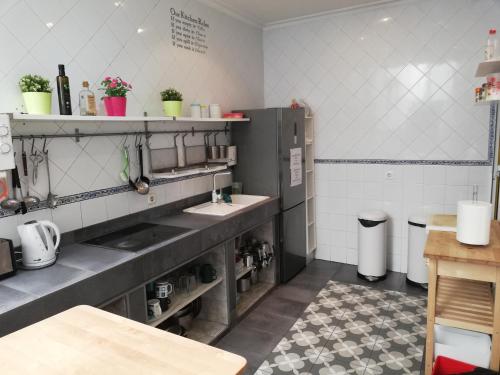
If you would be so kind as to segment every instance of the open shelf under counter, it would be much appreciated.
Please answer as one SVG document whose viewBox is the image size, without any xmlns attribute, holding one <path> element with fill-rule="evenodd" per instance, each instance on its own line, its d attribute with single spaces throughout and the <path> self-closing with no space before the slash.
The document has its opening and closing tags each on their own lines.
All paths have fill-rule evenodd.
<svg viewBox="0 0 500 375">
<path fill-rule="evenodd" d="M 236 307 L 236 313 L 238 317 L 242 316 L 251 307 L 262 297 L 273 288 L 275 284 L 264 282 L 260 282 L 252 286 L 247 292 L 240 293 L 240 299 Z"/>
<path fill-rule="evenodd" d="M 146 323 L 151 326 L 155 327 L 157 326 L 180 310 L 184 307 L 216 286 L 222 282 L 223 278 L 219 278 L 214 281 L 210 283 L 206 284 L 199 284 L 194 290 L 189 293 L 184 292 L 182 293 L 178 293 L 173 297 L 173 301 L 168 310 L 163 313 L 160 317 L 153 319 L 148 320 Z"/>
<path fill-rule="evenodd" d="M 11 113 L 10 116 L 12 120 L 23 121 L 39 121 L 82 122 L 142 122 L 146 121 L 151 122 L 178 122 L 201 123 L 221 123 L 248 122 L 251 120 L 247 118 L 202 118 L 180 117 L 154 116 L 91 116 L 69 115 L 58 115 L 54 114 L 48 115 L 36 115 L 20 113 Z"/>
<path fill-rule="evenodd" d="M 243 267 L 236 275 L 236 280 L 238 280 L 246 275 L 252 271 L 253 267 Z"/>
<path fill-rule="evenodd" d="M 206 319 L 194 318 L 191 327 L 188 332 L 187 330 L 186 336 L 187 338 L 206 344 L 210 344 L 219 337 L 228 329 L 228 325 L 222 324 L 222 323 L 205 320 Z"/>
</svg>

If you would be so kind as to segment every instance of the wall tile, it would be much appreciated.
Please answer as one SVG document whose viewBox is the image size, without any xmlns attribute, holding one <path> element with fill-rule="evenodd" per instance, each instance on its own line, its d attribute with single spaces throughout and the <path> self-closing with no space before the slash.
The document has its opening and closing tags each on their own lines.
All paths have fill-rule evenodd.
<svg viewBox="0 0 500 375">
<path fill-rule="evenodd" d="M 403 3 L 393 4 L 372 9 L 361 9 L 270 29 L 264 31 L 265 76 L 274 82 L 265 92 L 266 106 L 287 105 L 292 97 L 302 97 L 311 105 L 316 117 L 316 127 L 321 130 L 315 157 L 327 159 L 359 158 L 432 159 L 486 159 L 486 149 L 477 145 L 471 134 L 480 134 L 480 144 L 486 145 L 488 134 L 481 131 L 487 124 L 487 119 L 476 117 L 477 112 L 487 117 L 489 108 L 475 108 L 472 103 L 473 87 L 479 85 L 481 80 L 474 77 L 475 66 L 482 58 L 481 50 L 489 27 L 499 27 L 500 9 L 489 0 L 479 0 L 473 3 L 460 3 L 461 9 L 454 12 L 455 0 L 443 0 L 439 2 Z M 315 35 L 304 39 L 303 49 L 288 53 L 288 46 L 295 43 L 298 35 Z M 302 91 L 300 86 L 290 82 L 301 75 L 309 75 L 309 84 Z M 390 20 L 382 26 L 380 21 L 383 11 L 391 14 Z M 311 45 L 323 47 L 316 54 L 311 54 Z M 429 112 L 425 118 L 418 114 L 423 108 Z M 346 98 L 355 98 L 354 103 Z M 328 23 L 328 28 L 320 27 Z"/>
<path fill-rule="evenodd" d="M 105 197 L 105 203 L 107 218 L 112 219 L 117 218 L 129 214 L 128 199 L 128 193 L 119 193 L 121 194 L 116 194 Z"/>
<path fill-rule="evenodd" d="M 81 208 L 80 202 L 76 202 L 78 203 L 74 203 L 58 207 L 52 211 L 52 219 L 58 226 L 62 232 L 72 231 L 83 227 Z"/>
<path fill-rule="evenodd" d="M 105 196 L 100 198 L 83 201 L 81 203 L 81 211 L 82 223 L 84 227 L 99 223 L 107 220 L 108 219 L 106 207 L 106 200 Z"/>
</svg>

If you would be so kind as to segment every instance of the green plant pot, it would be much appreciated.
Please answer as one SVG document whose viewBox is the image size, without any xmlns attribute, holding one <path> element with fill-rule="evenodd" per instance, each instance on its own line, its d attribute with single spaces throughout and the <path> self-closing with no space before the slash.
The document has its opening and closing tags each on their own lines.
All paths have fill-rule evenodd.
<svg viewBox="0 0 500 375">
<path fill-rule="evenodd" d="M 26 92 L 22 93 L 27 113 L 30 114 L 37 114 L 46 115 L 51 114 L 52 93 L 38 92 Z"/>
<path fill-rule="evenodd" d="M 163 101 L 163 106 L 164 112 L 166 116 L 171 116 L 180 117 L 182 114 L 182 101 Z"/>
</svg>

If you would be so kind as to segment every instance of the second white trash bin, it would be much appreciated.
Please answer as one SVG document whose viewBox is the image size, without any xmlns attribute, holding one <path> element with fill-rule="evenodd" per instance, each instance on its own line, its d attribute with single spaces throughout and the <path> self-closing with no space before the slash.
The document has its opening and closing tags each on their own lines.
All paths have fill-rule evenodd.
<svg viewBox="0 0 500 375">
<path fill-rule="evenodd" d="M 428 272 L 425 260 L 423 256 L 427 237 L 426 227 L 427 219 L 425 216 L 419 215 L 411 215 L 408 220 L 408 257 L 407 276 L 406 281 L 410 284 L 422 286 L 423 288 L 427 288 L 428 278 Z"/>
<path fill-rule="evenodd" d="M 384 211 L 374 210 L 372 211 L 366 211 L 358 213 L 358 276 L 370 281 L 375 281 L 385 278 L 386 274 L 386 254 L 387 250 L 386 229 L 387 214 Z"/>
</svg>

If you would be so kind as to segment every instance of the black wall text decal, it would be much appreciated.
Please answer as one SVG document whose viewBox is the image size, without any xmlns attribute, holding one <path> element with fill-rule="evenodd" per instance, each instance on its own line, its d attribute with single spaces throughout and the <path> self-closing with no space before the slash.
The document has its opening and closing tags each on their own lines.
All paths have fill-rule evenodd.
<svg viewBox="0 0 500 375">
<path fill-rule="evenodd" d="M 206 55 L 208 49 L 207 40 L 207 31 L 209 28 L 209 24 L 203 19 L 199 17 L 195 17 L 190 14 L 188 14 L 181 10 L 176 10 L 174 7 L 170 8 L 171 30 L 172 45 L 175 47 Z"/>
</svg>

